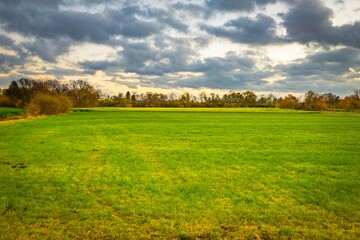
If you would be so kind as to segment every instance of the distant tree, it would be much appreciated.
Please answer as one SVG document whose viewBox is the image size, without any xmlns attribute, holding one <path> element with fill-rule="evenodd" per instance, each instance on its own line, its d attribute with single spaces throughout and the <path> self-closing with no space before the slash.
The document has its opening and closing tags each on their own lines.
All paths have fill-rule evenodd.
<svg viewBox="0 0 360 240">
<path fill-rule="evenodd" d="M 318 96 L 318 94 L 313 91 L 309 90 L 305 95 L 305 97 L 304 106 L 306 110 L 315 110 L 315 103 L 316 99 Z"/>
<path fill-rule="evenodd" d="M 68 86 L 65 84 L 60 83 L 57 79 L 46 79 L 44 80 L 36 80 L 36 86 L 37 86 L 36 90 L 37 94 L 39 92 L 53 94 L 60 94 L 65 95 L 69 90 Z"/>
<path fill-rule="evenodd" d="M 32 97 L 36 94 L 36 89 L 37 81 L 29 79 L 23 78 L 22 78 L 16 81 L 12 81 L 9 86 L 5 91 L 5 95 L 10 98 L 10 100 L 20 107 L 23 107 L 30 102 Z"/>
<path fill-rule="evenodd" d="M 183 93 L 180 100 L 182 105 L 182 106 L 187 107 L 191 106 L 190 105 L 190 94 L 188 92 L 184 92 L 186 93 Z"/>
<path fill-rule="evenodd" d="M 276 95 L 270 94 L 266 97 L 267 102 L 266 100 L 267 104 L 267 107 L 274 107 L 276 106 L 277 98 L 274 96 Z"/>
<path fill-rule="evenodd" d="M 15 107 L 15 103 L 11 101 L 9 97 L 5 95 L 5 89 L 0 88 L 0 107 Z"/>
<path fill-rule="evenodd" d="M 259 96 L 257 100 L 257 106 L 260 107 L 274 107 L 276 106 L 277 98 L 272 94 L 267 95 L 269 96 L 261 95 Z"/>
<path fill-rule="evenodd" d="M 260 95 L 257 100 L 257 106 L 260 107 L 266 107 L 267 105 L 267 100 L 265 96 L 266 95 Z"/>
<path fill-rule="evenodd" d="M 130 102 L 131 98 L 131 94 L 128 90 L 126 93 L 126 100 Z"/>
<path fill-rule="evenodd" d="M 95 88 L 91 85 L 85 81 L 81 80 L 76 80 L 78 81 L 71 81 L 68 86 L 69 90 L 67 94 L 71 99 L 73 103 L 74 107 L 95 107 L 98 103 L 100 99 L 101 95 L 101 91 Z"/>
<path fill-rule="evenodd" d="M 242 103 L 243 105 L 244 98 L 243 94 L 239 92 L 230 91 L 227 95 L 226 93 L 226 103 L 228 103 L 224 106 L 233 107 L 239 107 Z M 223 98 L 224 100 L 224 97 Z"/>
<path fill-rule="evenodd" d="M 327 109 L 332 110 L 336 109 L 338 106 L 338 102 L 339 104 L 340 97 L 332 93 L 325 93 L 327 94 L 323 94 L 322 96 L 325 100 L 325 101 L 327 108 Z"/>
<path fill-rule="evenodd" d="M 136 96 L 134 92 L 131 96 L 131 100 L 132 104 L 135 104 L 136 100 Z"/>
<path fill-rule="evenodd" d="M 106 95 L 108 96 L 102 96 L 100 100 L 99 101 L 99 105 L 97 106 L 104 107 L 116 107 L 115 101 L 114 101 L 112 96 Z"/>
<path fill-rule="evenodd" d="M 289 93 L 286 97 L 282 98 L 280 98 L 277 104 L 278 109 L 279 108 L 286 109 L 295 109 L 299 108 L 299 103 L 298 99 L 294 96 L 290 94 Z"/>
<path fill-rule="evenodd" d="M 357 100 L 360 100 L 360 89 L 358 90 L 354 90 L 354 93 L 350 96 Z"/>
<path fill-rule="evenodd" d="M 269 94 L 268 96 L 262 95 L 259 96 L 257 100 L 257 106 L 260 107 L 275 107 L 277 99 L 273 94 Z"/>
<path fill-rule="evenodd" d="M 199 95 L 200 102 L 203 103 L 207 102 L 207 96 L 205 92 L 201 92 Z"/>
<path fill-rule="evenodd" d="M 247 107 L 255 107 L 256 105 L 257 97 L 255 93 L 251 91 L 247 91 L 242 93 L 243 97 L 244 97 L 242 102 L 242 106 Z"/>
<path fill-rule="evenodd" d="M 325 100 L 324 96 L 320 96 L 319 94 L 315 92 L 310 90 L 305 94 L 305 98 L 304 105 L 305 110 L 316 111 L 321 110 L 325 110 L 327 106 L 326 105 L 326 98 Z"/>
<path fill-rule="evenodd" d="M 343 99 L 340 100 L 339 104 L 339 108 L 343 109 L 347 111 L 353 111 L 360 110 L 360 90 L 355 90 L 353 95 L 347 96 Z"/>
</svg>

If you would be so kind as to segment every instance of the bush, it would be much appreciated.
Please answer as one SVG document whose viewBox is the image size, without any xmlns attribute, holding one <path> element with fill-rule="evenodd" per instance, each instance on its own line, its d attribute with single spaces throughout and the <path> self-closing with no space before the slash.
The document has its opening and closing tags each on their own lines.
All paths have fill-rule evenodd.
<svg viewBox="0 0 360 240">
<path fill-rule="evenodd" d="M 0 95 L 0 107 L 14 107 L 16 106 L 14 102 L 12 102 L 10 98 L 4 95 Z"/>
<path fill-rule="evenodd" d="M 71 100 L 67 97 L 62 95 L 53 95 L 42 93 L 37 93 L 32 99 L 29 104 L 27 104 L 25 108 L 27 115 L 33 116 L 46 115 L 55 115 L 57 114 L 70 112 L 72 108 L 72 104 Z"/>
</svg>

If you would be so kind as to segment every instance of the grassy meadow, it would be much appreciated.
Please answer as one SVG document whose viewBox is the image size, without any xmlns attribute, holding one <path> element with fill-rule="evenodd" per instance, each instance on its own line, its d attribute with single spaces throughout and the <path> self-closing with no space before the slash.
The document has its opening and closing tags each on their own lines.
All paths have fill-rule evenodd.
<svg viewBox="0 0 360 240">
<path fill-rule="evenodd" d="M 0 239 L 177 239 L 360 239 L 360 113 L 325 113 L 270 109 L 78 109 L 69 114 L 22 121 L 0 123 Z"/>
</svg>

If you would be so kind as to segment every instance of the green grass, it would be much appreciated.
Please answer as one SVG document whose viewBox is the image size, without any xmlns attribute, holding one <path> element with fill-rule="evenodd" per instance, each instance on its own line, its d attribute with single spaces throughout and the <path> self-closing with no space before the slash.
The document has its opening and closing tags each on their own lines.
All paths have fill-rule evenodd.
<svg viewBox="0 0 360 240">
<path fill-rule="evenodd" d="M 19 118 L 23 116 L 24 111 L 23 109 L 15 108 L 4 107 L 0 107 L 0 120 L 9 119 Z"/>
<path fill-rule="evenodd" d="M 74 113 L 18 122 L 0 124 L 0 239 L 147 239 L 151 238 L 186 239 L 242 239 L 360 239 L 360 136 L 360 114 L 328 113 L 250 109 L 97 109 L 95 111 Z"/>
<path fill-rule="evenodd" d="M 126 111 L 133 112 L 212 112 L 210 113 L 219 112 L 224 112 L 228 113 L 235 112 L 249 112 L 253 113 L 258 112 L 264 113 L 265 112 L 290 113 L 288 112 L 299 113 L 301 112 L 306 113 L 312 113 L 308 111 L 302 111 L 289 109 L 269 108 L 169 108 L 163 107 L 155 108 L 157 107 L 139 108 L 129 108 L 107 107 L 97 107 L 95 108 L 74 108 L 73 112 L 122 112 Z"/>
</svg>

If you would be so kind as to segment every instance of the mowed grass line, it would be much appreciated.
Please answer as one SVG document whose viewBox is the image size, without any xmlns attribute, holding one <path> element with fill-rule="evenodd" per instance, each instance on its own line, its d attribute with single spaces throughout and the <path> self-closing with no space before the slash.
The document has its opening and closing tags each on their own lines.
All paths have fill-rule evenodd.
<svg viewBox="0 0 360 240">
<path fill-rule="evenodd" d="M 359 114 L 327 114 L 284 111 L 271 112 L 262 110 L 240 112 L 214 109 L 205 111 L 181 110 L 159 111 L 123 110 L 105 112 L 78 112 L 65 115 L 0 125 L 0 239 L 40 238 L 49 239 L 77 238 L 103 239 L 174 238 L 185 239 L 208 238 L 234 238 L 351 239 L 360 239 L 359 189 L 360 153 L 359 145 L 360 119 Z"/>
</svg>

